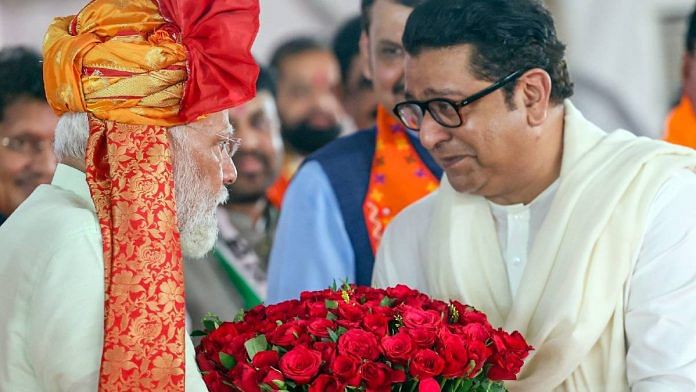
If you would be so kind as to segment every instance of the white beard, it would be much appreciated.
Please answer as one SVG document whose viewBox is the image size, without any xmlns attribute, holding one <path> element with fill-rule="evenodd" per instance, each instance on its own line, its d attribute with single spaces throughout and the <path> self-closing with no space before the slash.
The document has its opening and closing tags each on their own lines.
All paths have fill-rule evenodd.
<svg viewBox="0 0 696 392">
<path fill-rule="evenodd" d="M 217 194 L 211 193 L 202 174 L 191 157 L 191 151 L 184 147 L 184 151 L 175 152 L 174 171 L 175 191 L 178 227 L 180 232 L 180 243 L 183 256 L 187 258 L 199 259 L 206 255 L 213 247 L 216 241 L 218 233 L 216 210 L 218 205 L 225 202 L 228 197 L 228 190 L 223 186 Z"/>
</svg>

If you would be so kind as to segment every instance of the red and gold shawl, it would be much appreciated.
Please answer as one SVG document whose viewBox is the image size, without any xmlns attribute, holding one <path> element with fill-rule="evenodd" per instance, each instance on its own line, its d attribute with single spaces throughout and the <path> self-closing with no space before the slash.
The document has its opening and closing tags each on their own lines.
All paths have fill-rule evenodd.
<svg viewBox="0 0 696 392">
<path fill-rule="evenodd" d="M 249 50 L 258 31 L 259 0 L 93 0 L 75 16 L 56 18 L 49 28 L 44 41 L 44 78 L 48 102 L 57 113 L 88 112 L 90 133 L 86 155 L 87 179 L 99 220 L 103 239 L 105 282 L 105 313 L 104 338 L 99 387 L 99 391 L 184 391 L 184 362 L 185 322 L 183 268 L 176 217 L 172 160 L 166 127 L 192 122 L 201 117 L 242 103 L 254 96 L 258 69 Z"/>
</svg>

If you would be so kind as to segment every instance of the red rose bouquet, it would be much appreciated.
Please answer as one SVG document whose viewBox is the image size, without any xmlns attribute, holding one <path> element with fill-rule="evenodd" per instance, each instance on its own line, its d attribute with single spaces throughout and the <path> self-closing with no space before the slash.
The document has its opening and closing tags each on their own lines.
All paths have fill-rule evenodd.
<svg viewBox="0 0 696 392">
<path fill-rule="evenodd" d="M 339 392 L 348 391 L 384 392 L 397 391 L 505 391 L 502 380 L 514 380 L 531 348 L 518 332 L 509 333 L 492 327 L 484 314 L 456 301 L 446 302 L 431 299 L 426 295 L 402 285 L 384 290 L 348 285 L 339 288 L 303 293 L 300 299 L 267 306 L 258 306 L 237 316 L 234 322 L 221 322 L 215 317 L 207 317 L 204 323 L 206 330 L 196 351 L 197 362 L 210 391 L 241 391 L 246 392 L 275 391 Z"/>
</svg>

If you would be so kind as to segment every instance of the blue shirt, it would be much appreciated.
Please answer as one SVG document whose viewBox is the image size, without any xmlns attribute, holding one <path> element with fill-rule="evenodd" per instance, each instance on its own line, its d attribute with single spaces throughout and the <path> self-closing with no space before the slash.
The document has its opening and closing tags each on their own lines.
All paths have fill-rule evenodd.
<svg viewBox="0 0 696 392">
<path fill-rule="evenodd" d="M 346 279 L 352 283 L 355 279 L 354 254 L 336 198 L 327 176 L 318 162 L 311 161 L 304 164 L 295 175 L 285 195 L 270 259 L 268 278 L 268 292 L 267 303 L 274 303 L 298 297 L 301 291 L 310 290 L 321 290 L 329 287 L 333 281 L 340 282 Z"/>
</svg>

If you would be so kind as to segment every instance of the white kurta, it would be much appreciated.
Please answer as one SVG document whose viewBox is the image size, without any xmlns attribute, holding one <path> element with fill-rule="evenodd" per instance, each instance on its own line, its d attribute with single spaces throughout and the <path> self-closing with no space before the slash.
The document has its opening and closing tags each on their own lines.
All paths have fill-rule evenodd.
<svg viewBox="0 0 696 392">
<path fill-rule="evenodd" d="M 636 250 L 631 277 L 625 288 L 625 332 L 627 344 L 626 367 L 628 382 L 633 391 L 679 391 L 696 389 L 696 308 L 693 304 L 696 298 L 696 206 L 693 199 L 696 192 L 696 174 L 685 169 L 672 177 L 663 185 L 651 205 L 641 248 Z M 385 287 L 403 283 L 428 293 L 434 291 L 427 281 L 428 257 L 428 235 L 437 198 L 432 194 L 402 212 L 390 225 L 383 238 L 376 262 L 373 281 L 375 286 Z M 559 184 L 555 183 L 528 205 L 502 206 L 488 203 L 493 217 L 511 292 L 514 297 L 517 293 L 533 242 L 549 210 Z"/>
<path fill-rule="evenodd" d="M 39 186 L 0 229 L 0 391 L 24 392 L 53 391 L 97 391 L 103 338 L 104 301 L 102 240 L 99 225 L 84 173 L 64 165 L 58 165 L 52 184 Z M 187 334 L 186 341 L 186 391 L 207 391 L 195 362 L 193 346 Z"/>
</svg>

